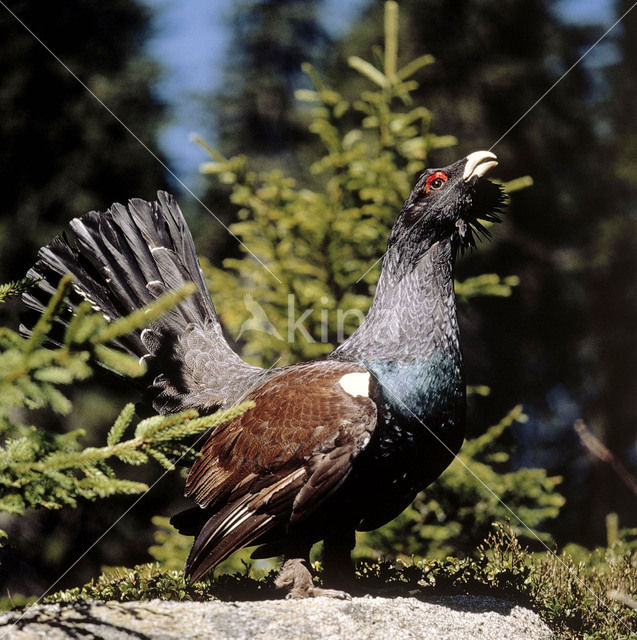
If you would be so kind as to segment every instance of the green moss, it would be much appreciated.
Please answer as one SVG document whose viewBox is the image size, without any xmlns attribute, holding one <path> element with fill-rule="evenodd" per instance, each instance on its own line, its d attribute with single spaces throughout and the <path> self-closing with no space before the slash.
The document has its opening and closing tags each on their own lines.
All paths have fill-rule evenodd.
<svg viewBox="0 0 637 640">
<path fill-rule="evenodd" d="M 116 601 L 120 602 L 135 601 L 146 601 L 154 599 L 185 601 L 204 601 L 212 599 L 230 600 L 235 599 L 247 600 L 277 597 L 273 583 L 274 572 L 259 580 L 248 576 L 249 567 L 245 566 L 245 571 L 232 574 L 222 574 L 210 580 L 204 580 L 192 585 L 185 585 L 183 571 L 162 569 L 158 563 L 148 563 L 131 568 L 119 567 L 109 568 L 99 577 L 82 586 L 58 592 L 46 598 L 46 603 L 88 600 Z"/>
</svg>

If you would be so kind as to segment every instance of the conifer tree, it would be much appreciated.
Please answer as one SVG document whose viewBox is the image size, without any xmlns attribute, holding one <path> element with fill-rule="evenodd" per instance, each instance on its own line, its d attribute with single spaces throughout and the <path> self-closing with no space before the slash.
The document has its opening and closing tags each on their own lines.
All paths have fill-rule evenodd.
<svg viewBox="0 0 637 640">
<path fill-rule="evenodd" d="M 102 101 L 140 138 L 152 147 L 161 122 L 162 107 L 150 88 L 159 70 L 145 55 L 142 48 L 149 25 L 149 9 L 135 0 L 116 0 L 106 3 L 92 3 L 85 0 L 52 1 L 42 3 L 19 0 L 0 8 L 0 76 L 2 80 L 0 103 L 0 172 L 3 182 L 3 196 L 0 205 L 0 283 L 25 273 L 39 246 L 47 242 L 71 217 L 80 215 L 91 209 L 104 209 L 116 201 L 125 201 L 131 197 L 152 198 L 165 182 L 162 168 L 147 152 L 97 100 Z M 93 96 L 70 73 L 74 73 L 91 91 Z M 32 33 L 57 56 L 58 61 Z"/>
<path fill-rule="evenodd" d="M 303 80 L 300 63 L 315 61 L 325 49 L 328 38 L 317 17 L 322 3 L 314 0 L 242 0 L 234 4 L 229 21 L 232 37 L 224 72 L 224 81 L 221 89 L 213 100 L 214 112 L 219 114 L 219 147 L 230 156 L 239 152 L 266 157 L 284 153 L 308 135 L 294 105 L 294 91 Z"/>
</svg>

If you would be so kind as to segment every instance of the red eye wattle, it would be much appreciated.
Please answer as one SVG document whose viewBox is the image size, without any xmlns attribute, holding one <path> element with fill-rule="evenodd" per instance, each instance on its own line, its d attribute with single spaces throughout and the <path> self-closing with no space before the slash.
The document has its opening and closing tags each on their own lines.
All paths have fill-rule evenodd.
<svg viewBox="0 0 637 640">
<path fill-rule="evenodd" d="M 440 189 L 448 180 L 448 176 L 442 171 L 436 171 L 426 179 L 425 184 L 425 193 L 429 193 L 432 188 L 433 190 Z"/>
</svg>

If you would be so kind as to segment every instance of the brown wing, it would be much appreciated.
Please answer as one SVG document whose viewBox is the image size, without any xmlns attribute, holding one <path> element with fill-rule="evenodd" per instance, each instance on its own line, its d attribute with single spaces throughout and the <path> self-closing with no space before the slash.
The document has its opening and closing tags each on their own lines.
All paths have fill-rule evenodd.
<svg viewBox="0 0 637 640">
<path fill-rule="evenodd" d="M 187 563 L 187 573 L 195 580 L 235 550 L 248 545 L 276 525 L 296 523 L 312 513 L 341 485 L 351 470 L 351 461 L 365 447 L 376 425 L 376 405 L 368 396 L 369 373 L 363 367 L 349 363 L 322 361 L 291 367 L 272 378 L 245 397 L 255 401 L 255 407 L 213 433 L 202 449 L 201 456 L 192 467 L 186 485 L 186 495 L 213 513 L 198 535 Z M 355 384 L 343 384 L 343 376 L 358 374 L 348 379 Z"/>
</svg>

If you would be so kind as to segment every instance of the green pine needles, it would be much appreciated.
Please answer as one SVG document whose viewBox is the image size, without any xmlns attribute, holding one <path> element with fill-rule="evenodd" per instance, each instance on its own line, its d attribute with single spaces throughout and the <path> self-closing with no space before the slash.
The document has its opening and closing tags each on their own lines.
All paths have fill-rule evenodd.
<svg viewBox="0 0 637 640">
<path fill-rule="evenodd" d="M 46 346 L 73 279 L 66 275 L 27 339 L 6 328 L 0 328 L 0 431 L 3 441 L 0 451 L 0 510 L 21 515 L 28 509 L 74 507 L 79 499 L 95 500 L 118 494 L 137 494 L 148 490 L 146 484 L 117 477 L 112 465 L 115 460 L 130 465 L 141 465 L 155 459 L 166 470 L 173 470 L 175 460 L 192 454 L 192 447 L 185 441 L 239 415 L 252 405 L 247 403 L 230 410 L 200 417 L 194 409 L 167 416 L 154 416 L 138 422 L 133 429 L 134 405 L 127 403 L 111 428 L 102 447 L 82 447 L 84 429 L 78 429 L 62 434 L 52 434 L 28 424 L 28 410 L 48 408 L 58 415 L 67 415 L 73 406 L 63 389 L 90 377 L 96 362 L 124 376 L 139 377 L 145 369 L 136 359 L 105 344 L 149 324 L 193 292 L 195 286 L 190 284 L 163 296 L 151 304 L 110 324 L 83 302 L 66 328 L 62 339 L 53 349 Z M 15 282 L 6 288 L 16 290 Z"/>
<path fill-rule="evenodd" d="M 37 281 L 30 278 L 25 278 L 4 284 L 0 284 L 0 303 L 4 303 L 9 297 L 18 296 L 30 289 Z"/>
<path fill-rule="evenodd" d="M 29 508 L 42 508 L 53 509 L 65 506 L 75 507 L 79 498 L 94 500 L 117 494 L 136 494 L 145 492 L 149 487 L 144 483 L 118 478 L 109 463 L 114 459 L 130 465 L 142 465 L 154 458 L 165 470 L 174 470 L 174 462 L 187 456 L 194 457 L 192 446 L 184 442 L 185 438 L 200 435 L 226 421 L 238 416 L 254 404 L 245 403 L 230 410 L 200 417 L 194 409 L 166 416 L 155 416 L 138 422 L 131 437 L 122 439 L 131 424 L 134 414 L 134 404 L 127 404 L 108 433 L 106 446 L 81 448 L 80 438 L 86 434 L 82 428 L 66 434 L 49 436 L 33 428 L 23 436 L 7 440 L 0 452 L 0 510 L 22 515 Z"/>
</svg>

